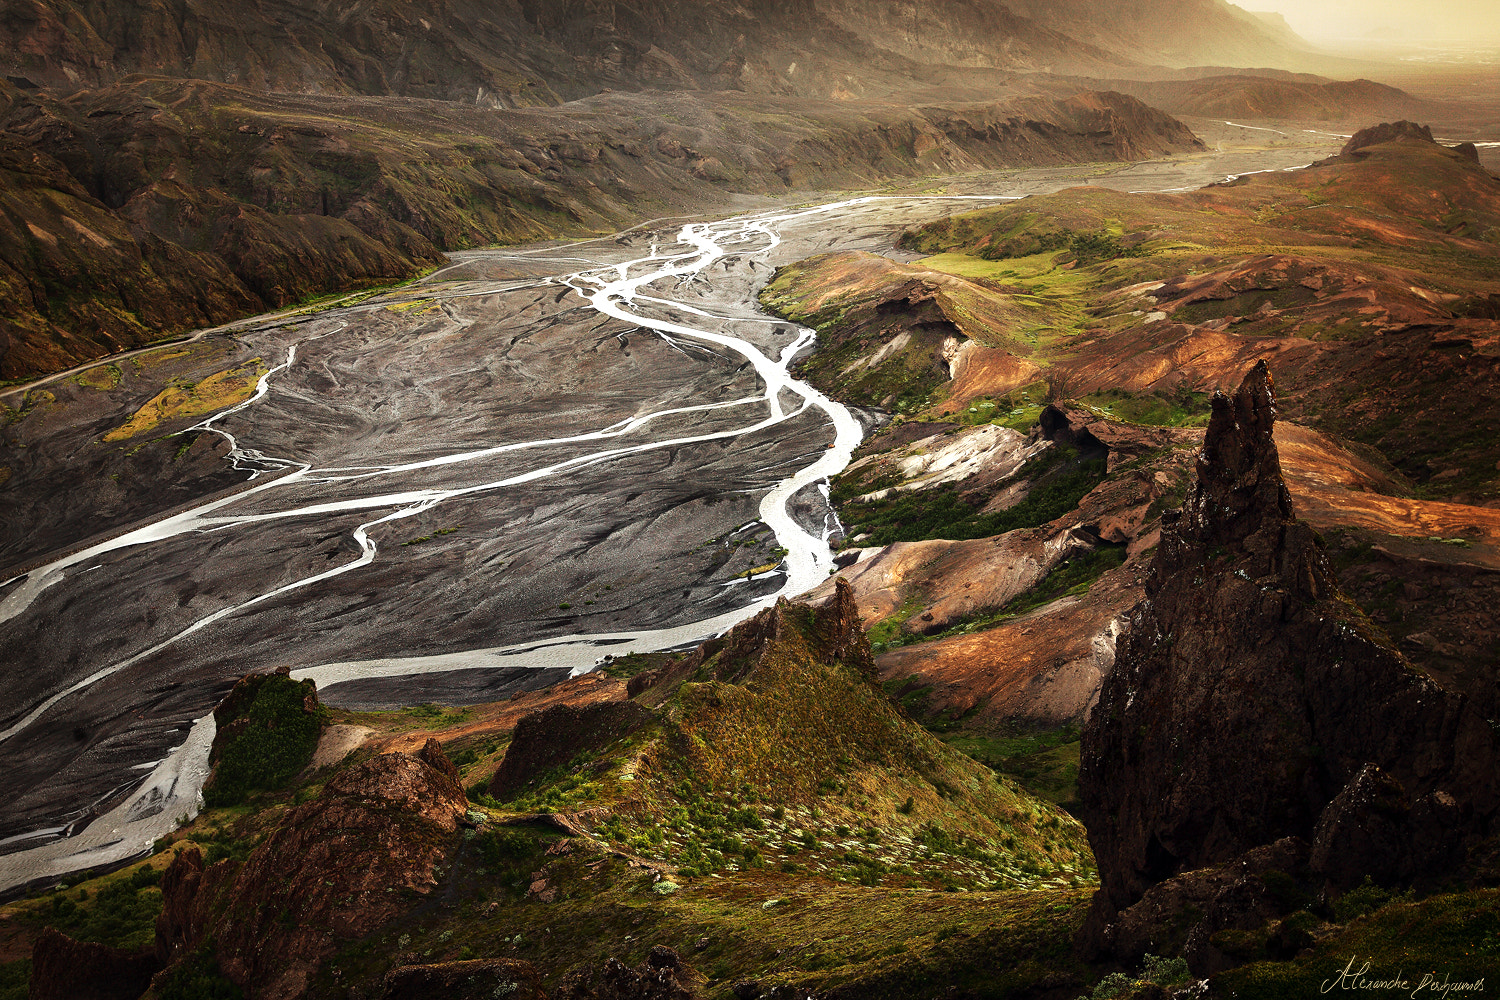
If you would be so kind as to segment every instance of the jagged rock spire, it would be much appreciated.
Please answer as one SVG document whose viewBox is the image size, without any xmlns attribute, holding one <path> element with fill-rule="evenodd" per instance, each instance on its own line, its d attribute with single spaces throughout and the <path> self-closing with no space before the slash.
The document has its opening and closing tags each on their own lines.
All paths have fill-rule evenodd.
<svg viewBox="0 0 1500 1000">
<path fill-rule="evenodd" d="M 1219 390 L 1212 399 L 1212 414 L 1196 464 L 1197 482 L 1177 527 L 1179 534 L 1189 533 L 1205 543 L 1233 543 L 1265 526 L 1265 521 L 1290 521 L 1294 517 L 1290 495 L 1284 483 L 1273 435 L 1276 408 L 1272 376 L 1265 362 L 1258 362 L 1231 397 Z"/>
<path fill-rule="evenodd" d="M 1477 834 L 1497 808 L 1496 737 L 1466 701 L 1413 669 L 1374 625 L 1338 593 L 1335 576 L 1316 532 L 1295 518 L 1272 435 L 1276 412 L 1273 381 L 1264 363 L 1256 365 L 1233 395 L 1216 394 L 1193 488 L 1182 511 L 1164 516 L 1162 538 L 1141 602 L 1130 612 L 1114 665 L 1083 733 L 1079 794 L 1103 885 L 1086 933 L 1091 947 L 1109 950 L 1127 909 L 1159 905 L 1143 897 L 1172 876 L 1234 861 L 1289 837 L 1307 859 L 1309 878 L 1340 892 L 1368 873 L 1395 883 L 1451 871 L 1463 834 L 1451 817 L 1465 815 L 1469 834 Z M 1369 828 L 1370 788 L 1384 789 L 1378 803 L 1401 814 L 1376 841 L 1355 834 Z"/>
<path fill-rule="evenodd" d="M 1164 514 L 1162 540 L 1146 591 L 1153 596 L 1165 581 L 1182 572 L 1192 572 L 1212 554 L 1246 559 L 1240 570 L 1254 580 L 1275 576 L 1279 585 L 1311 598 L 1333 590 L 1332 572 L 1322 548 L 1311 529 L 1296 520 L 1291 496 L 1285 484 L 1273 435 L 1276 407 L 1273 377 L 1264 361 L 1258 362 L 1231 396 L 1217 391 L 1212 400 L 1212 414 L 1196 464 L 1197 479 L 1181 511 Z"/>
</svg>

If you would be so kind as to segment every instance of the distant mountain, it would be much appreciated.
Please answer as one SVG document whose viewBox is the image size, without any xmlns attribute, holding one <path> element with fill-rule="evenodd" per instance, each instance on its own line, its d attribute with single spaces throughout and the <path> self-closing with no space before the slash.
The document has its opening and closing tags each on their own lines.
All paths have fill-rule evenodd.
<svg viewBox="0 0 1500 1000">
<path fill-rule="evenodd" d="M 1276 26 L 1223 0 L 1006 0 L 1010 9 L 1040 25 L 1135 62 L 1173 66 L 1213 65 L 1230 66 L 1265 66 L 1286 64 L 1296 51 L 1309 47 L 1288 28 Z"/>
<path fill-rule="evenodd" d="M 1246 11 L 1269 30 L 1271 34 L 1285 44 L 1305 48 L 1307 44 L 1294 30 L 1283 14 L 1272 11 Z"/>
<path fill-rule="evenodd" d="M 1077 78 L 1060 79 L 1043 87 L 1054 94 L 1071 94 L 1079 88 L 1123 92 L 1171 114 L 1223 118 L 1292 119 L 1333 121 L 1414 119 L 1427 118 L 1440 111 L 1436 105 L 1400 89 L 1368 80 L 1336 81 L 1300 74 L 1225 74 L 1190 79 L 1148 80 Z"/>
<path fill-rule="evenodd" d="M 1281 33 L 1220 0 L 1192 0 L 1188 8 L 1162 0 L 657 0 L 335 0 L 319 4 L 274 0 L 244 4 L 215 0 L 5 0 L 0 3 L 0 70 L 18 85 L 72 90 L 103 85 L 135 72 L 201 79 L 275 91 L 420 97 L 502 106 L 554 104 L 607 90 L 708 89 L 840 98 L 898 94 L 942 67 L 1002 72 L 1099 73 L 1104 67 L 1139 64 L 1273 64 L 1288 43 Z"/>
</svg>

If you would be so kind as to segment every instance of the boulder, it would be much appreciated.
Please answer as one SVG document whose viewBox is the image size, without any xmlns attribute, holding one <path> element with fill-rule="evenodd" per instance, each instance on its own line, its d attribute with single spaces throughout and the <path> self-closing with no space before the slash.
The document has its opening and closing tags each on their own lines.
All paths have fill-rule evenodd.
<svg viewBox="0 0 1500 1000">
<path fill-rule="evenodd" d="M 512 799 L 531 781 L 549 771 L 566 765 L 581 753 L 597 751 L 635 732 L 655 718 L 650 709 L 631 701 L 614 701 L 578 706 L 561 704 L 524 716 L 517 725 L 504 758 L 489 783 L 489 794 L 500 800 Z"/>
<path fill-rule="evenodd" d="M 553 1000 L 695 1000 L 706 981 L 671 948 L 659 945 L 652 948 L 645 961 L 632 969 L 616 958 L 609 958 L 603 965 L 574 970 L 567 975 L 554 995 Z"/>
</svg>

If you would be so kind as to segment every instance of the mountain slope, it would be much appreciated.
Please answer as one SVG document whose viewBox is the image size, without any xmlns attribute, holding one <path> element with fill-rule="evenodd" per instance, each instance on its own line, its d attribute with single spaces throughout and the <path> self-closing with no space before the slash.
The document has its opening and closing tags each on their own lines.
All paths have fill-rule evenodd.
<svg viewBox="0 0 1500 1000">
<path fill-rule="evenodd" d="M 494 106 L 551 104 L 613 89 L 726 89 L 821 96 L 893 94 L 939 67 L 1071 72 L 1157 60 L 1175 63 L 1273 62 L 1282 45 L 1261 23 L 1217 0 L 1200 0 L 1189 15 L 1167 16 L 1159 0 L 1110 0 L 1105 4 L 1002 3 L 997 0 L 814 2 L 810 0 L 643 0 L 543 2 L 536 0 L 432 0 L 416 5 L 383 0 L 312 5 L 272 0 L 247 7 L 216 0 L 107 1 L 13 0 L 0 25 L 0 71 L 36 85 L 61 88 L 99 86 L 137 72 L 237 83 L 259 90 L 425 97 Z"/>
<path fill-rule="evenodd" d="M 92 968 L 79 970 L 56 958 L 81 949 L 55 932 L 38 935 L 33 995 L 76 996 L 87 977 L 112 961 L 153 972 L 158 996 L 191 979 L 254 998 L 520 995 L 482 977 L 483 994 L 436 992 L 431 984 L 503 973 L 559 1000 L 735 996 L 903 1000 L 956 986 L 1003 995 L 1081 984 L 1068 944 L 1094 880 L 1079 824 L 940 742 L 909 719 L 869 680 L 870 650 L 845 584 L 822 609 L 782 602 L 687 656 L 658 656 L 656 669 L 622 682 L 584 676 L 503 705 L 432 718 L 443 746 L 410 714 L 337 716 L 340 731 L 381 732 L 342 762 L 321 756 L 284 790 L 251 792 L 243 804 L 208 810 L 131 885 L 161 883 L 154 950 L 129 955 L 101 949 Z M 99 936 L 89 921 L 23 902 L 6 915 L 33 932 L 49 921 L 86 938 Z M 261 701 L 279 682 L 239 687 L 239 711 L 280 724 L 315 700 L 280 699 L 280 715 L 261 711 Z M 659 992 L 625 992 L 627 977 L 611 956 L 651 963 Z M 235 768 L 247 741 L 215 743 L 219 770 Z M 114 896 L 85 894 L 78 909 L 91 911 Z M 503 804 L 479 792 L 504 755 L 493 789 Z M 113 927 L 106 945 L 139 944 Z M 468 771 L 469 804 L 452 756 Z M 667 967 L 684 988 L 667 992 Z"/>
<path fill-rule="evenodd" d="M 1223 74 L 1197 78 L 1156 80 L 1067 78 L 1044 86 L 1049 92 L 1070 93 L 1078 87 L 1125 92 L 1172 114 L 1222 118 L 1278 119 L 1344 121 L 1423 119 L 1441 110 L 1438 106 L 1399 89 L 1367 80 L 1337 81 L 1303 75 Z"/>
<path fill-rule="evenodd" d="M 608 94 L 555 109 L 494 110 L 432 101 L 260 94 L 222 84 L 140 78 L 62 99 L 9 92 L 9 108 L 0 103 L 0 209 L 11 223 L 0 236 L 0 281 L 10 293 L 0 307 L 0 380 L 52 371 L 170 334 L 325 293 L 398 280 L 441 261 L 441 250 L 613 230 L 633 219 L 723 204 L 731 192 L 777 195 L 808 188 L 859 188 L 892 176 L 1086 160 L 1132 159 L 1192 148 L 1197 141 L 1179 122 L 1119 94 L 912 109 L 889 105 L 692 93 Z"/>
<path fill-rule="evenodd" d="M 1289 32 L 1279 31 L 1256 16 L 1222 0 L 1110 0 L 1105 4 L 1092 0 L 1009 0 L 1008 6 L 1017 13 L 1070 37 L 1142 63 L 1172 66 L 1213 65 L 1259 66 L 1280 64 L 1289 56 Z"/>
</svg>

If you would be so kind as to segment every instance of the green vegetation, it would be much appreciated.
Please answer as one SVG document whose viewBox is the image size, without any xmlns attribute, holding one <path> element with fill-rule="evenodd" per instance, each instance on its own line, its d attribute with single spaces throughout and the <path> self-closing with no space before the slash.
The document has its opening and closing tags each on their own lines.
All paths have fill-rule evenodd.
<svg viewBox="0 0 1500 1000">
<path fill-rule="evenodd" d="M 73 381 L 78 385 L 100 391 L 111 391 L 120 385 L 122 378 L 122 371 L 117 363 L 109 363 L 90 368 L 74 376 Z"/>
<path fill-rule="evenodd" d="M 31 963 L 30 959 L 21 959 L 0 964 L 0 1000 L 29 1000 L 30 993 L 29 986 Z"/>
<path fill-rule="evenodd" d="M 1374 883 L 1367 875 L 1363 884 L 1347 892 L 1334 903 L 1333 914 L 1336 921 L 1340 923 L 1347 923 L 1352 920 L 1372 913 L 1393 901 L 1410 901 L 1411 893 L 1398 900 L 1396 896 L 1387 889 Z"/>
<path fill-rule="evenodd" d="M 242 1000 L 243 992 L 223 975 L 212 955 L 201 951 L 190 956 L 172 972 L 154 993 L 158 1000 Z"/>
<path fill-rule="evenodd" d="M 598 670 L 608 676 L 627 679 L 636 675 L 668 664 L 681 659 L 683 654 L 671 653 L 628 653 L 608 660 Z"/>
<path fill-rule="evenodd" d="M 245 861 L 260 839 L 257 834 L 238 831 L 233 815 L 211 814 L 203 815 L 190 838 L 203 849 L 206 864 L 213 864 L 225 859 L 240 862 Z"/>
<path fill-rule="evenodd" d="M 18 918 L 36 929 L 51 926 L 80 941 L 92 942 L 127 951 L 137 951 L 150 946 L 154 940 L 155 920 L 161 909 L 160 872 L 147 864 L 130 871 L 121 872 L 89 883 L 89 887 L 60 888 L 39 898 L 20 910 Z"/>
<path fill-rule="evenodd" d="M 942 737 L 951 745 L 1001 774 L 1011 777 L 1028 790 L 1071 811 L 1077 808 L 1077 782 L 1081 759 L 1080 731 L 1076 725 L 1069 724 L 1053 729 L 1018 730 L 1009 735 L 995 736 L 955 733 Z"/>
<path fill-rule="evenodd" d="M 1066 514 L 1105 477 L 1105 462 L 1103 458 L 1082 460 L 1073 450 L 1061 447 L 1049 449 L 1026 464 L 1016 477 L 1034 484 L 1024 499 L 1008 509 L 988 514 L 982 513 L 983 502 L 970 500 L 953 486 L 898 493 L 881 500 L 846 504 L 839 512 L 850 536 L 870 534 L 864 544 L 875 545 L 940 538 L 958 540 L 988 537 L 1020 528 L 1038 527 Z"/>
<path fill-rule="evenodd" d="M 244 401 L 252 395 L 260 378 L 268 370 L 263 361 L 257 357 L 240 366 L 215 373 L 197 381 L 176 379 L 159 393 L 140 407 L 126 423 L 106 433 L 103 437 L 104 442 L 118 442 L 139 436 L 170 420 L 203 416 Z"/>
<path fill-rule="evenodd" d="M 1082 267 L 1127 257 L 1139 257 L 1145 255 L 1145 251 L 1138 245 L 1128 246 L 1122 243 L 1120 237 L 1112 233 L 1102 231 L 1069 234 L 1068 247 L 1076 263 Z"/>
<path fill-rule="evenodd" d="M 241 683 L 216 713 L 218 728 L 212 759 L 213 773 L 204 790 L 204 801 L 211 807 L 231 806 L 246 801 L 253 792 L 279 789 L 308 765 L 326 720 L 326 712 L 316 700 L 316 689 L 311 681 L 298 682 L 283 674 L 254 675 Z"/>
<path fill-rule="evenodd" d="M 1139 995 L 1161 995 L 1160 990 L 1184 985 L 1189 980 L 1189 971 L 1186 961 L 1181 958 L 1165 959 L 1148 953 L 1144 956 L 1141 973 L 1133 977 L 1124 973 L 1113 973 L 1104 977 L 1095 987 L 1091 995 L 1094 1000 L 1123 1000 Z M 1158 988 L 1147 991 L 1148 986 Z"/>
<path fill-rule="evenodd" d="M 1299 930 L 1306 935 L 1302 943 L 1311 953 L 1282 961 L 1261 960 L 1221 974 L 1210 980 L 1210 997 L 1249 997 L 1282 1000 L 1340 992 L 1340 977 L 1347 972 L 1373 979 L 1406 978 L 1410 983 L 1401 995 L 1421 995 L 1441 995 L 1432 982 L 1469 983 L 1500 980 L 1500 890 L 1485 889 L 1436 895 L 1417 901 L 1389 901 L 1366 915 L 1333 914 L 1343 926 L 1326 924 L 1308 912 L 1294 915 L 1267 930 L 1282 937 Z M 1358 888 L 1348 895 L 1361 894 L 1364 906 L 1372 895 Z M 1478 989 L 1462 991 L 1464 996 L 1475 996 Z"/>
<path fill-rule="evenodd" d="M 1109 390 L 1084 397 L 1078 401 L 1112 419 L 1137 424 L 1172 427 L 1206 426 L 1211 412 L 1211 394 L 1191 390 L 1183 382 L 1173 393 L 1160 392 L 1140 394 L 1119 390 Z"/>
<path fill-rule="evenodd" d="M 433 534 L 416 537 L 402 542 L 401 546 L 408 546 L 420 544 L 429 541 L 435 537 L 440 537 L 455 533 L 461 529 L 462 525 L 434 530 Z"/>
<path fill-rule="evenodd" d="M 419 722 L 420 728 L 431 729 L 442 729 L 463 722 L 471 716 L 471 710 L 466 708 L 451 708 L 432 703 L 424 703 L 403 708 L 399 713 Z"/>
<path fill-rule="evenodd" d="M 889 696 L 900 702 L 907 711 L 947 744 L 1000 775 L 1013 780 L 1028 791 L 1070 811 L 1077 808 L 1077 782 L 1081 759 L 1081 729 L 1072 723 L 1050 728 L 1016 725 L 994 732 L 973 731 L 965 727 L 966 720 L 931 713 L 926 706 L 930 689 L 912 677 L 887 680 L 883 685 Z"/>
</svg>

